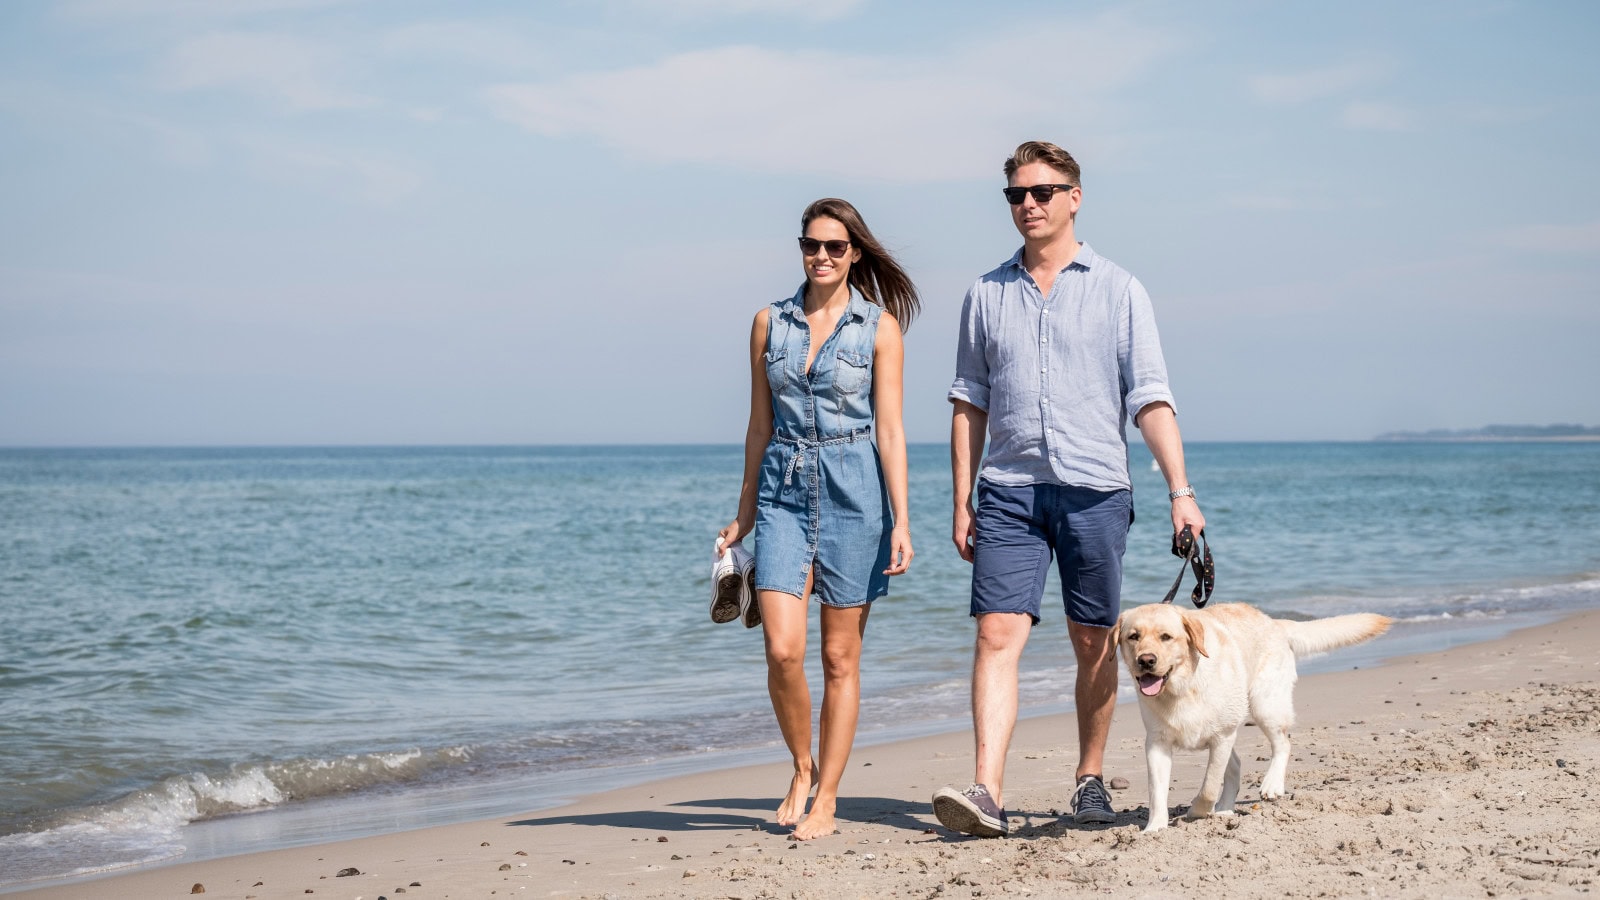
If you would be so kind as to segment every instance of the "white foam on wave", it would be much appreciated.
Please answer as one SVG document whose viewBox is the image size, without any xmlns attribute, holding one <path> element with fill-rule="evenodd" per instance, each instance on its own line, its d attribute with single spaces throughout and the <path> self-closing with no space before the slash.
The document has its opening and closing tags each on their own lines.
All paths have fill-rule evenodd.
<svg viewBox="0 0 1600 900">
<path fill-rule="evenodd" d="M 330 759 L 310 759 L 237 765 L 225 773 L 191 773 L 173 777 L 108 802 L 57 813 L 34 830 L 0 836 L 0 858 L 7 862 L 0 874 L 0 885 L 87 875 L 174 858 L 183 854 L 182 829 L 188 824 L 227 815 L 264 811 L 294 801 L 343 794 L 383 785 L 413 781 L 434 770 L 469 760 L 473 752 L 464 746 L 425 751 L 419 749 L 382 753 L 356 754 Z"/>
</svg>

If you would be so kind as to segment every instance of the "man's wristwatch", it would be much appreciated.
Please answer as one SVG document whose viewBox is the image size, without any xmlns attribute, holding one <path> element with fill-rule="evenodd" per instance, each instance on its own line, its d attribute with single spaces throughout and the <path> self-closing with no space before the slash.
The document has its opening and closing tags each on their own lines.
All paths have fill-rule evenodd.
<svg viewBox="0 0 1600 900">
<path fill-rule="evenodd" d="M 1191 485 L 1169 493 L 1169 501 L 1174 501 L 1181 497 L 1195 498 L 1195 493 L 1194 489 Z"/>
</svg>

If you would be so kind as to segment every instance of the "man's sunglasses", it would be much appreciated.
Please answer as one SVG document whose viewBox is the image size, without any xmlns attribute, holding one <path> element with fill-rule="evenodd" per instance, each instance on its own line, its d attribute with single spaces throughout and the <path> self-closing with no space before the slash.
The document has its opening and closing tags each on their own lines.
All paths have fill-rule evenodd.
<svg viewBox="0 0 1600 900">
<path fill-rule="evenodd" d="M 1011 187 L 1003 188 L 1003 192 L 1009 204 L 1014 205 L 1022 204 L 1026 195 L 1031 194 L 1036 203 L 1044 205 L 1049 203 L 1054 193 L 1058 191 L 1069 191 L 1077 186 L 1070 184 L 1042 184 L 1028 187 Z"/>
<path fill-rule="evenodd" d="M 798 241 L 803 254 L 808 257 L 818 254 L 819 249 L 826 249 L 827 254 L 830 258 L 837 259 L 842 257 L 849 251 L 851 241 L 845 240 L 828 240 L 824 241 L 807 237 L 800 237 Z"/>
</svg>

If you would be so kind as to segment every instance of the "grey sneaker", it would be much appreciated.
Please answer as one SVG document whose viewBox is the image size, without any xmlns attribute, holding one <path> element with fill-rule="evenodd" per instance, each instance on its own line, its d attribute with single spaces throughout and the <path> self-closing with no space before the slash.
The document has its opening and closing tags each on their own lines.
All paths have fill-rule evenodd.
<svg viewBox="0 0 1600 900">
<path fill-rule="evenodd" d="M 1115 822 L 1116 815 L 1100 775 L 1085 775 L 1079 779 L 1071 799 L 1074 823 L 1079 825 L 1092 824 L 1111 824 Z"/>
<path fill-rule="evenodd" d="M 982 837 L 1002 837 L 1008 833 L 1008 823 L 1005 811 L 999 808 L 985 786 L 981 784 L 974 784 L 964 791 L 957 791 L 950 787 L 941 788 L 934 796 L 932 802 L 934 813 L 939 822 L 949 829 L 962 833 Z"/>
</svg>

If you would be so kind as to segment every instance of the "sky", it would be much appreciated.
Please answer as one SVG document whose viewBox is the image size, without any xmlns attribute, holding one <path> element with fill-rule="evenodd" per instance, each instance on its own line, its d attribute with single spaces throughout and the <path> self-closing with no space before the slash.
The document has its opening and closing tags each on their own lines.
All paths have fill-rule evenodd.
<svg viewBox="0 0 1600 900">
<path fill-rule="evenodd" d="M 739 443 L 749 410 L 748 335 L 753 314 L 801 283 L 798 215 L 816 197 L 848 198 L 916 280 L 925 308 L 906 336 L 906 427 L 912 441 L 947 440 L 957 316 L 965 289 L 1019 246 L 1002 194 L 1001 163 L 1022 140 L 1053 140 L 1084 168 L 1078 237 L 1135 274 L 1152 294 L 1184 436 L 1189 440 L 1363 440 L 1387 431 L 1600 421 L 1600 4 L 1576 2 L 925 2 L 874 0 L 568 0 L 432 3 L 403 0 L 8 0 L 0 5 L 0 446 L 660 443 Z"/>
</svg>

